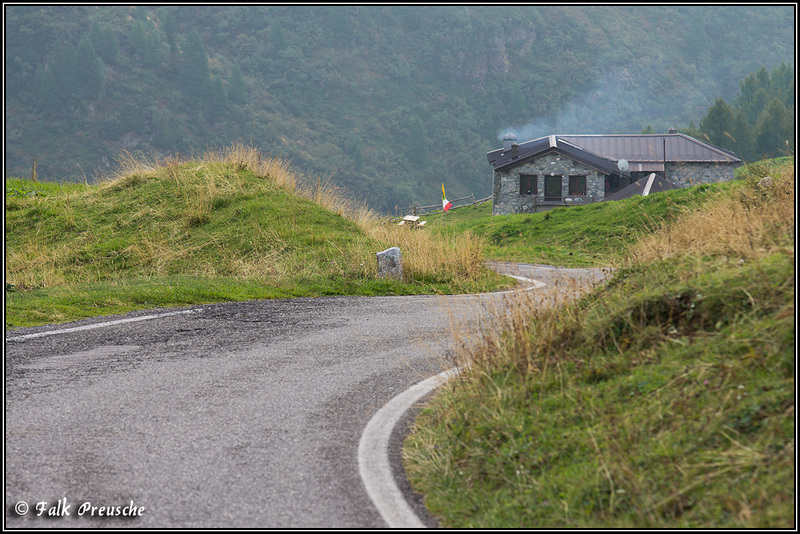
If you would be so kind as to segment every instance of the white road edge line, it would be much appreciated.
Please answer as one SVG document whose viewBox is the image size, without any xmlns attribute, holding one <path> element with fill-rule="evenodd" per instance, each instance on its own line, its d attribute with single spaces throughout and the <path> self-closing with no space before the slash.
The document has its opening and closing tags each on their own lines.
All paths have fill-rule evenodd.
<svg viewBox="0 0 800 534">
<path fill-rule="evenodd" d="M 359 472 L 370 499 L 390 528 L 427 528 L 407 502 L 402 492 L 395 483 L 388 455 L 390 437 L 395 426 L 415 403 L 453 376 L 458 374 L 459 370 L 454 368 L 422 381 L 396 396 L 379 410 L 368 423 L 359 442 L 358 455 Z M 528 290 L 547 286 L 544 282 L 513 275 L 509 275 L 521 281 L 532 282 L 532 286 L 524 289 Z"/>
<path fill-rule="evenodd" d="M 546 286 L 545 282 L 538 281 L 540 280 L 531 279 L 521 276 L 509 274 L 503 274 L 523 282 L 529 282 L 533 285 L 523 289 L 510 290 L 499 293 L 512 293 L 518 291 L 528 291 L 534 289 L 539 289 Z"/>
<path fill-rule="evenodd" d="M 196 312 L 196 309 L 178 311 L 110 321 L 88 325 L 28 334 L 6 338 L 5 342 L 14 341 L 21 341 L 40 337 L 93 329 L 140 321 Z M 533 282 L 534 286 L 524 289 L 527 290 L 542 287 L 546 285 L 541 282 L 514 275 L 506 275 L 519 280 Z M 503 293 L 515 292 L 511 290 Z"/>
<path fill-rule="evenodd" d="M 364 430 L 358 449 L 359 472 L 368 494 L 373 503 L 390 528 L 427 528 L 414 512 L 395 483 L 388 457 L 389 439 L 395 425 L 416 402 L 436 388 L 450 377 L 457 374 L 457 370 L 451 369 L 420 382 L 395 397 L 375 414 Z"/>
<path fill-rule="evenodd" d="M 428 528 L 413 511 L 396 485 L 388 459 L 389 438 L 396 423 L 402 418 L 403 414 L 419 400 L 452 376 L 458 374 L 458 369 L 450 369 L 421 382 L 395 397 L 375 414 L 363 432 L 358 449 L 359 471 L 369 496 L 381 515 L 391 528 Z M 69 328 L 40 332 L 7 338 L 5 341 L 19 341 L 47 336 L 99 328 L 183 314 L 194 313 L 197 309 L 191 309 L 123 319 Z M 519 280 L 533 283 L 526 290 L 544 287 L 544 282 L 514 275 L 507 275 Z M 510 293 L 514 290 L 502 293 Z"/>
<path fill-rule="evenodd" d="M 46 336 L 73 332 L 93 329 L 146 320 L 159 318 L 176 315 L 192 313 L 198 310 L 192 309 L 190 310 L 185 310 L 130 318 L 104 322 L 81 326 L 55 330 L 41 332 L 6 338 L 6 342 L 11 341 L 19 341 Z"/>
</svg>

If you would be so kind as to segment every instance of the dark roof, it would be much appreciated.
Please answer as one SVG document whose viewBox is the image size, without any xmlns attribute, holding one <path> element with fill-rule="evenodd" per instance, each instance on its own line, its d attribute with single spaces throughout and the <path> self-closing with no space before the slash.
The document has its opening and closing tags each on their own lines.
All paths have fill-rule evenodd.
<svg viewBox="0 0 800 534">
<path fill-rule="evenodd" d="M 565 155 L 575 160 L 597 169 L 605 174 L 620 173 L 615 160 L 601 156 L 574 144 L 558 136 L 553 135 L 519 144 L 516 158 L 513 151 L 504 152 L 500 149 L 489 152 L 487 156 L 488 161 L 498 170 L 508 167 L 515 166 L 554 151 Z M 623 176 L 629 176 L 629 172 L 624 172 Z"/>
<path fill-rule="evenodd" d="M 631 162 L 660 162 L 667 161 L 741 163 L 740 159 L 732 152 L 698 140 L 681 133 L 673 134 L 606 135 L 562 135 L 561 138 L 597 154 L 614 159 L 625 159 Z"/>
<path fill-rule="evenodd" d="M 651 172 L 650 175 L 635 182 L 613 194 L 606 196 L 603 201 L 620 200 L 640 195 L 644 196 L 645 191 L 649 194 L 680 188 L 678 186 L 666 179 Z"/>
<path fill-rule="evenodd" d="M 710 162 L 738 164 L 742 161 L 732 152 L 698 140 L 683 134 L 670 134 L 592 135 L 553 135 L 518 144 L 518 157 L 512 158 L 511 152 L 505 152 L 501 149 L 487 153 L 487 159 L 497 170 L 539 157 L 550 150 L 558 150 L 566 155 L 593 166 L 607 174 L 618 173 L 617 162 L 622 158 L 630 163 L 629 171 L 663 171 L 663 162 Z M 583 155 L 584 162 L 579 155 Z"/>
</svg>

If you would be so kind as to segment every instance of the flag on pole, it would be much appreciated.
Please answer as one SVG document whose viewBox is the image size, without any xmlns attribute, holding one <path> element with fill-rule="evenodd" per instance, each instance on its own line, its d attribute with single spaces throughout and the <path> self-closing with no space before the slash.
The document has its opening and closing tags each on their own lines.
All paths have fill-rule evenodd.
<svg viewBox="0 0 800 534">
<path fill-rule="evenodd" d="M 445 195 L 445 189 L 443 183 L 442 184 L 442 195 L 443 209 L 446 213 L 452 206 L 452 205 L 447 199 Z"/>
</svg>

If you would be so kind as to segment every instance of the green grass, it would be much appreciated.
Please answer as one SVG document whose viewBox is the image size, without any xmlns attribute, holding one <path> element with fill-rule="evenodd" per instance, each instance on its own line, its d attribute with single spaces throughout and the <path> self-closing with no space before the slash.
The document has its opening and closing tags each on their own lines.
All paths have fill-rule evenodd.
<svg viewBox="0 0 800 534">
<path fill-rule="evenodd" d="M 36 183 L 9 178 L 6 188 L 6 327 L 38 325 L 135 310 L 237 300 L 333 295 L 388 295 L 490 291 L 509 282 L 478 266 L 483 258 L 573 266 L 615 265 L 616 275 L 606 287 L 573 304 L 552 308 L 514 302 L 475 350 L 457 356 L 473 363 L 461 379 L 444 388 L 420 416 L 404 448 L 406 468 L 413 485 L 426 496 L 426 506 L 448 527 L 652 528 L 787 528 L 794 525 L 794 384 L 795 362 L 793 196 L 756 185 L 763 175 L 794 184 L 793 160 L 761 163 L 744 169 L 739 181 L 531 215 L 491 216 L 491 204 L 430 216 L 424 231 L 370 222 L 323 207 L 317 194 L 302 194 L 276 174 L 286 173 L 280 166 L 262 171 L 232 159 L 175 162 L 152 168 L 142 166 L 101 185 Z M 690 253 L 665 247 L 635 248 L 698 215 L 705 229 L 733 230 L 734 242 L 719 249 L 715 240 Z M 374 253 L 400 241 L 408 262 L 404 281 L 377 280 Z M 742 206 L 738 220 L 709 220 L 710 207 L 721 198 Z M 765 235 L 746 234 L 756 219 L 772 212 L 759 229 Z M 474 232 L 481 240 L 458 240 Z"/>
<path fill-rule="evenodd" d="M 471 231 L 487 240 L 485 252 L 487 259 L 549 264 L 567 267 L 605 267 L 614 265 L 622 259 L 629 244 L 684 212 L 687 208 L 703 201 L 715 193 L 737 187 L 735 183 L 705 185 L 617 201 L 554 209 L 544 213 L 491 216 L 492 204 L 488 202 L 477 207 L 467 206 L 449 211 L 446 215 L 439 213 L 424 217 L 434 230 Z"/>
<path fill-rule="evenodd" d="M 6 309 L 15 312 L 6 316 L 6 324 L 13 327 L 66 322 L 86 317 L 110 315 L 145 309 L 187 306 L 207 303 L 316 296 L 366 296 L 428 294 L 442 290 L 438 285 L 411 284 L 390 280 L 375 280 L 356 281 L 342 277 L 321 278 L 294 285 L 275 286 L 267 285 L 257 280 L 243 280 L 231 277 L 211 278 L 174 275 L 155 279 L 137 278 L 115 281 L 82 284 L 72 287 L 60 287 L 27 291 L 11 290 L 6 293 Z"/>
<path fill-rule="evenodd" d="M 793 219 L 789 217 L 762 242 L 772 244 L 765 250 L 756 242 L 746 257 L 728 253 L 674 253 L 646 263 L 622 262 L 611 283 L 579 301 L 547 310 L 528 302 L 509 308 L 504 328 L 492 328 L 478 347 L 458 357 L 472 363 L 461 379 L 442 389 L 421 414 L 404 446 L 405 467 L 413 486 L 425 496 L 426 506 L 448 528 L 792 528 L 795 524 L 795 282 Z M 746 216 L 753 218 L 781 209 L 793 214 L 794 161 L 777 168 L 751 168 L 749 178 L 723 189 L 722 194 L 744 204 Z M 756 185 L 760 174 L 777 172 L 792 183 L 773 198 Z M 759 212 L 752 200 L 769 202 Z M 701 214 L 706 206 L 686 205 Z M 736 226 L 737 221 L 725 221 L 720 227 Z"/>
<path fill-rule="evenodd" d="M 6 326 L 15 327 L 60 322 L 145 308 L 180 306 L 218 301 L 332 295 L 389 295 L 491 291 L 514 283 L 481 267 L 479 257 L 448 264 L 446 249 L 461 246 L 454 240 L 436 244 L 439 248 L 434 252 L 422 234 L 399 234 L 397 229 L 382 230 L 377 219 L 360 219 L 328 209 L 316 201 L 344 205 L 325 188 L 301 190 L 300 179 L 279 163 L 264 168 L 240 162 L 234 157 L 172 162 L 154 166 L 137 162 L 129 171 L 101 185 L 37 183 L 15 178 L 6 180 Z M 401 283 L 378 279 L 375 253 L 396 244 L 393 237 L 404 238 L 404 279 Z M 438 265 L 423 265 L 418 256 L 446 256 Z"/>
</svg>

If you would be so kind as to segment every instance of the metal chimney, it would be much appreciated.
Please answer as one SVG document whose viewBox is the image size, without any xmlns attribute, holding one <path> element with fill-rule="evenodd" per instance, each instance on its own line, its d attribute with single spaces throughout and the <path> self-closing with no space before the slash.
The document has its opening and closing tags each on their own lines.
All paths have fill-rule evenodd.
<svg viewBox="0 0 800 534">
<path fill-rule="evenodd" d="M 505 153 L 511 151 L 512 147 L 517 144 L 517 138 L 515 134 L 509 132 L 503 136 L 503 152 Z"/>
<path fill-rule="evenodd" d="M 668 134 L 677 134 L 678 132 L 678 130 L 674 127 L 672 127 L 668 129 Z"/>
</svg>

